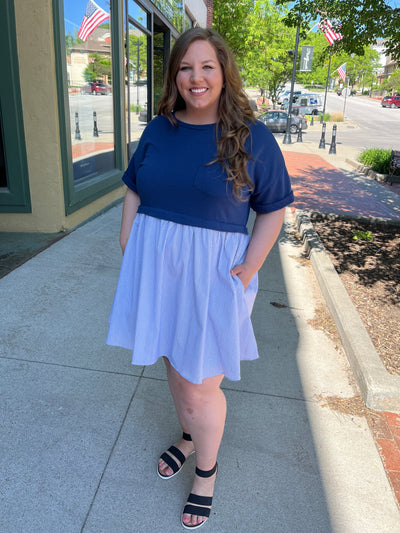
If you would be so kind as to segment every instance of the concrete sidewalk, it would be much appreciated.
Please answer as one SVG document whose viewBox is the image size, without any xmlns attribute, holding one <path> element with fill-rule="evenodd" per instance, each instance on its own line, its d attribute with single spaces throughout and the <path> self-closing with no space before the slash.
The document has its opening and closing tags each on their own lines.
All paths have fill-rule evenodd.
<svg viewBox="0 0 400 533">
<path fill-rule="evenodd" d="M 119 272 L 120 258 L 118 239 L 121 208 L 117 206 L 68 235 L 0 280 L 3 305 L 1 311 L 3 339 L 0 356 L 1 431 L 0 528 L 1 533 L 113 533 L 161 531 L 165 533 L 181 531 L 180 512 L 191 487 L 194 464 L 193 456 L 181 474 L 169 482 L 159 480 L 155 470 L 159 454 L 177 439 L 179 431 L 162 363 L 146 368 L 131 367 L 129 351 L 105 346 L 107 320 Z M 238 532 L 307 533 L 392 533 L 400 531 L 399 510 L 368 425 L 363 417 L 326 408 L 326 398 L 355 398 L 358 394 L 341 344 L 318 328 L 318 321 L 330 319 L 309 263 L 304 258 L 289 209 L 283 232 L 260 273 L 260 288 L 253 315 L 261 359 L 243 364 L 241 382 L 223 382 L 228 402 L 228 420 L 219 458 L 219 470 L 211 518 L 203 530 L 218 533 Z"/>
</svg>

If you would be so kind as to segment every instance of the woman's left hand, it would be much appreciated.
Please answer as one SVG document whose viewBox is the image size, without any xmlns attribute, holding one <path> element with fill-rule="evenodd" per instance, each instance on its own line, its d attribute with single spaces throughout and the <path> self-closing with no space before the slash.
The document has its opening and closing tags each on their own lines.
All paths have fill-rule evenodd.
<svg viewBox="0 0 400 533">
<path fill-rule="evenodd" d="M 255 273 L 246 263 L 242 263 L 242 264 L 237 265 L 233 268 L 232 268 L 230 272 L 232 276 L 237 275 L 238 277 L 241 281 L 245 290 L 246 290 L 251 280 Z"/>
</svg>

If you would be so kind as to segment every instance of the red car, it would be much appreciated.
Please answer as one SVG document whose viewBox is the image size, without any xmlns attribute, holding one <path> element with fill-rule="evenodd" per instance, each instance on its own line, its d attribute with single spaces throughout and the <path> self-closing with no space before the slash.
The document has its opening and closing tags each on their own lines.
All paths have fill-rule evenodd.
<svg viewBox="0 0 400 533">
<path fill-rule="evenodd" d="M 92 95 L 102 94 L 104 95 L 111 94 L 111 86 L 103 83 L 94 82 L 90 82 L 88 85 L 81 87 L 81 94 L 94 94 Z"/>
<path fill-rule="evenodd" d="M 400 96 L 387 96 L 383 98 L 381 102 L 381 106 L 385 107 L 389 107 L 393 108 L 397 107 L 400 108 Z"/>
</svg>

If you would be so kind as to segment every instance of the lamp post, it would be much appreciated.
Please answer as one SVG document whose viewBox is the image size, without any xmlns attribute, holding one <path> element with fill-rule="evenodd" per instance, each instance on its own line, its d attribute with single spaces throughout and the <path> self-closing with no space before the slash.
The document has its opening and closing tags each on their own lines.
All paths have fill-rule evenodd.
<svg viewBox="0 0 400 533">
<path fill-rule="evenodd" d="M 296 71 L 298 52 L 300 33 L 301 16 L 301 12 L 299 9 L 298 17 L 298 21 L 296 35 L 295 47 L 293 57 L 293 64 L 291 85 L 291 89 L 289 99 L 288 111 L 286 127 L 285 135 L 283 140 L 283 144 L 291 144 L 291 137 L 290 130 L 291 120 L 292 104 Z"/>
</svg>

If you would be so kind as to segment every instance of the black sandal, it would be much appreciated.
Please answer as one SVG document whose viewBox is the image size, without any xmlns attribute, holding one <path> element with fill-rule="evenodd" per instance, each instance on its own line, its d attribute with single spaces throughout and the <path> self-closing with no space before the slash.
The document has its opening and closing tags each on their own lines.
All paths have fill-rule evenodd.
<svg viewBox="0 0 400 533">
<path fill-rule="evenodd" d="M 182 525 L 185 529 L 192 530 L 196 529 L 200 527 L 205 524 L 210 515 L 213 497 L 209 497 L 201 496 L 191 493 L 183 510 L 183 514 L 188 514 L 198 516 L 206 517 L 206 520 L 196 525 L 190 526 L 185 524 L 182 518 Z M 200 470 L 197 466 L 195 471 L 198 476 L 205 478 L 211 477 L 216 472 L 218 468 L 217 462 L 212 469 L 208 471 Z M 187 505 L 189 504 L 196 504 L 194 505 Z"/>
<path fill-rule="evenodd" d="M 159 469 L 159 465 L 157 465 L 157 472 L 160 478 L 165 479 L 170 479 L 179 473 L 183 466 L 186 460 L 186 458 L 182 452 L 177 448 L 175 446 L 171 446 L 168 450 L 180 463 L 180 467 L 171 455 L 165 452 L 159 457 L 173 470 L 173 474 L 167 476 L 160 473 Z M 187 441 L 192 441 L 191 435 L 183 432 L 182 438 Z"/>
</svg>

